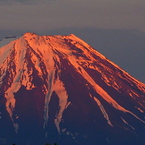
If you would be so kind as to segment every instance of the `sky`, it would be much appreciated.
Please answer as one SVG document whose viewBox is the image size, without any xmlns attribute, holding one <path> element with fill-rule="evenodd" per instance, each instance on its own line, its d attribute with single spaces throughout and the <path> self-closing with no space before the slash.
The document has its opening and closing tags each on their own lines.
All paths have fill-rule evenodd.
<svg viewBox="0 0 145 145">
<path fill-rule="evenodd" d="M 41 35 L 51 35 L 56 34 L 67 35 L 73 33 L 84 40 L 104 55 L 109 59 L 117 64 L 124 69 L 134 77 L 145 83 L 145 30 L 145 0 L 78 0 L 24 0 L 0 0 L 0 39 L 6 36 L 13 35 L 20 35 L 26 32 L 33 32 L 37 33 Z"/>
</svg>

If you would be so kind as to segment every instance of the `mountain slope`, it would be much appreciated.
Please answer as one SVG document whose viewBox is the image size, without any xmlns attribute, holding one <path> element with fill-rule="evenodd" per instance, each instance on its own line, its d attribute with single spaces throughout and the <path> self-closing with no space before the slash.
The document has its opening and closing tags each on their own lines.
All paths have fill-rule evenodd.
<svg viewBox="0 0 145 145">
<path fill-rule="evenodd" d="M 26 33 L 20 38 L 1 48 L 0 49 L 0 96 L 1 101 L 0 108 L 0 125 L 4 127 L 2 132 L 0 130 L 1 138 L 8 138 L 7 141 L 10 142 L 14 141 L 19 143 L 41 144 L 47 141 L 51 143 L 56 142 L 63 145 L 87 144 L 96 145 L 105 145 L 110 144 L 114 145 L 119 144 L 132 144 L 137 142 L 144 143 L 145 127 L 145 85 L 132 77 L 126 72 L 99 53 L 86 43 L 74 35 L 64 36 L 59 35 L 53 36 L 39 36 L 34 33 Z M 9 126 L 3 125 L 5 121 Z"/>
</svg>

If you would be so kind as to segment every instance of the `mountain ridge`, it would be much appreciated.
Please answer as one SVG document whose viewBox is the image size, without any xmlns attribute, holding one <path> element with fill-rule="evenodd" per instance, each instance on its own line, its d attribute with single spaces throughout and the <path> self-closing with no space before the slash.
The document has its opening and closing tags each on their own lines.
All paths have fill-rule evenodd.
<svg viewBox="0 0 145 145">
<path fill-rule="evenodd" d="M 40 36 L 34 33 L 26 33 L 23 36 L 0 49 L 0 90 L 1 98 L 5 100 L 2 106 L 9 117 L 13 127 L 12 128 L 15 138 L 19 137 L 22 141 L 32 143 L 31 137 L 34 132 L 35 128 L 32 124 L 36 124 L 36 132 L 41 132 L 42 140 L 52 140 L 51 131 L 54 133 L 54 137 L 61 144 L 77 144 L 84 144 L 84 142 L 96 144 L 113 144 L 115 145 L 118 141 L 111 136 L 116 133 L 124 137 L 120 137 L 124 141 L 121 143 L 128 144 L 122 132 L 127 135 L 136 137 L 136 134 L 145 134 L 144 127 L 145 129 L 145 104 L 145 85 L 132 77 L 118 66 L 109 60 L 104 56 L 98 52 L 85 42 L 73 34 L 68 35 Z M 26 136 L 26 140 L 22 138 L 22 132 L 29 132 L 31 133 Z M 91 123 L 92 121 L 96 129 L 92 129 Z M 90 136 L 95 132 L 95 140 Z M 96 125 L 100 123 L 100 127 Z M 32 130 L 32 133 L 29 128 L 29 126 Z M 108 134 L 112 131 L 111 135 Z M 89 124 L 88 126 L 84 124 Z"/>
</svg>

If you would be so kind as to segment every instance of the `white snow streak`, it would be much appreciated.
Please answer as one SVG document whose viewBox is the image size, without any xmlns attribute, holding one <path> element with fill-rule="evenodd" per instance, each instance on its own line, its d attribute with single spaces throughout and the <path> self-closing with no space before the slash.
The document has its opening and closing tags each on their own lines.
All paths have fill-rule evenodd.
<svg viewBox="0 0 145 145">
<path fill-rule="evenodd" d="M 113 127 L 112 123 L 111 123 L 108 115 L 100 101 L 95 97 L 94 98 L 94 99 L 98 105 L 101 111 L 104 116 L 104 117 L 107 121 L 109 125 Z"/>
<path fill-rule="evenodd" d="M 62 116 L 63 113 L 66 108 L 67 103 L 68 101 L 67 102 L 68 98 L 68 95 L 66 91 L 63 83 L 59 80 L 58 80 L 55 82 L 54 89 L 59 98 L 59 108 L 60 108 L 55 120 L 55 123 L 59 133 L 60 133 L 59 123 L 61 122 Z"/>
<path fill-rule="evenodd" d="M 129 124 L 128 123 L 126 120 L 121 117 L 122 121 L 129 126 L 134 130 L 136 129 Z"/>
<path fill-rule="evenodd" d="M 16 67 L 16 74 L 11 85 L 5 93 L 5 97 L 7 100 L 6 104 L 6 108 L 12 120 L 13 120 L 12 117 L 13 112 L 15 107 L 15 103 L 16 101 L 14 97 L 14 93 L 18 91 L 21 86 L 21 76 L 23 72 L 23 66 L 25 58 L 24 60 L 24 58 L 26 53 L 26 49 L 23 45 L 23 49 L 22 47 L 20 47 L 22 42 L 21 39 L 17 41 L 16 41 L 15 45 L 16 55 L 15 59 Z"/>
</svg>

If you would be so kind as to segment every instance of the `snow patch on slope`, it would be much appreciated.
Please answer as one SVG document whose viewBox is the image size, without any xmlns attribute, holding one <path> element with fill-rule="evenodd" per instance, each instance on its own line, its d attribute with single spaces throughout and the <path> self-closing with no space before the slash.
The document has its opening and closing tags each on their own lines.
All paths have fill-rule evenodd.
<svg viewBox="0 0 145 145">
<path fill-rule="evenodd" d="M 59 98 L 59 111 L 56 117 L 55 122 L 57 128 L 59 133 L 60 133 L 60 129 L 59 125 L 62 119 L 62 117 L 63 113 L 66 108 L 66 106 L 68 102 L 68 95 L 66 90 L 62 81 L 58 80 L 55 82 L 54 89 Z"/>
</svg>

